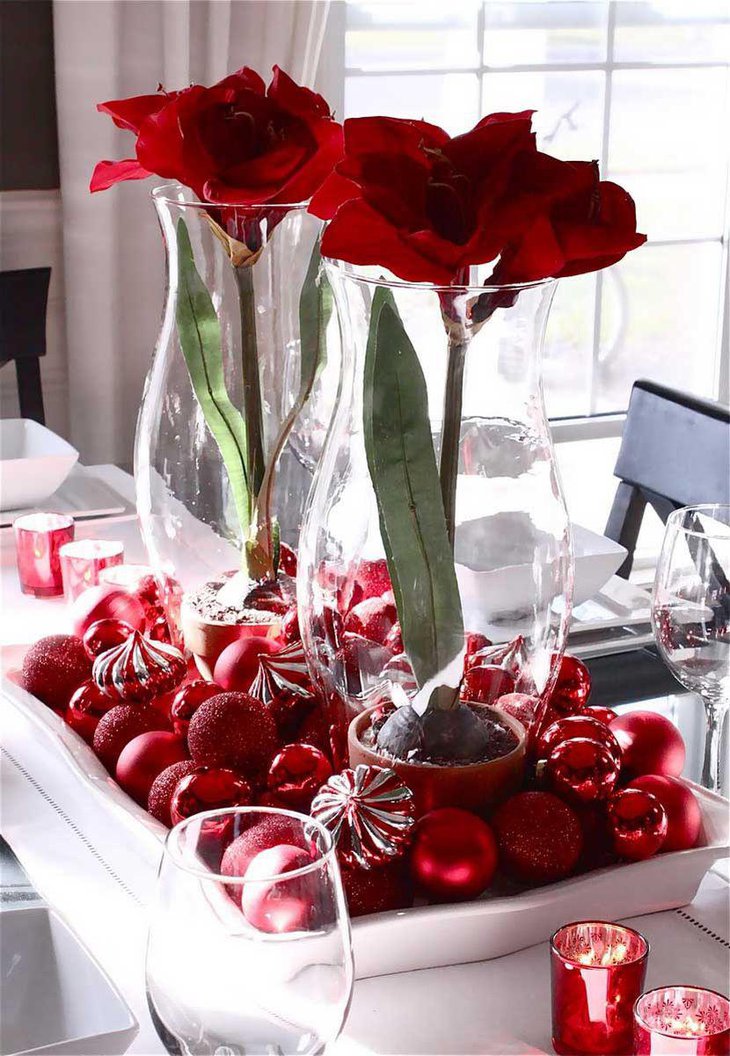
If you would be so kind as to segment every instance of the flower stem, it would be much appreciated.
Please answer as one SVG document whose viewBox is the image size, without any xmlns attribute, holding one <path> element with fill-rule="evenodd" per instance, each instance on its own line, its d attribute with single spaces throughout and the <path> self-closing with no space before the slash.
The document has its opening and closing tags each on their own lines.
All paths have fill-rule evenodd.
<svg viewBox="0 0 730 1056">
<path fill-rule="evenodd" d="M 440 483 L 448 536 L 453 552 L 455 533 L 456 498 L 461 427 L 464 370 L 468 339 L 449 336 L 447 373 L 445 388 L 440 457 Z"/>
<path fill-rule="evenodd" d="M 248 450 L 248 476 L 251 493 L 250 498 L 252 508 L 260 489 L 265 470 L 263 412 L 257 347 L 255 302 L 253 286 L 253 267 L 242 266 L 233 268 L 238 289 L 241 326 L 241 355 L 243 390 L 243 409 L 247 432 Z"/>
</svg>

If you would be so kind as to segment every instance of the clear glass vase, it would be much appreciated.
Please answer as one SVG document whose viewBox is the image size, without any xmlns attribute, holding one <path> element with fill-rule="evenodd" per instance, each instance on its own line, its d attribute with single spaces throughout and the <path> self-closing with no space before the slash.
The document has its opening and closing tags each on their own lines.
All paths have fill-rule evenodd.
<svg viewBox="0 0 730 1056">
<path fill-rule="evenodd" d="M 337 262 L 327 262 L 341 332 L 342 368 L 339 395 L 309 499 L 299 549 L 298 595 L 301 629 L 311 669 L 344 723 L 369 705 L 417 703 L 437 685 L 460 689 L 462 699 L 488 703 L 510 691 L 544 698 L 552 685 L 569 624 L 573 577 L 571 534 L 544 407 L 541 379 L 541 347 L 556 282 L 548 281 L 517 287 L 438 287 L 385 280 L 380 275 Z M 386 302 L 392 307 L 390 337 L 374 320 L 376 307 Z M 424 627 L 431 620 L 439 630 L 438 656 L 429 656 Z M 391 486 L 393 465 L 401 472 L 410 459 L 402 488 Z M 394 591 L 394 551 L 399 549 L 401 565 Z M 444 575 L 428 571 L 439 562 L 446 566 Z M 399 451 L 398 442 L 406 432 L 411 439 Z M 487 668 L 486 673 L 464 674 L 473 667 Z M 411 627 L 404 634 L 404 607 Z"/>
</svg>

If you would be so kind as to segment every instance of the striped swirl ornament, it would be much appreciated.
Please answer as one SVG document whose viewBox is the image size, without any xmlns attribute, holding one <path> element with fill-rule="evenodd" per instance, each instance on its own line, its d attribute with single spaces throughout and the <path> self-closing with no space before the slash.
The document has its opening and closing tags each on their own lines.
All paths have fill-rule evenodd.
<svg viewBox="0 0 730 1056">
<path fill-rule="evenodd" d="M 314 695 L 303 646 L 299 640 L 273 654 L 262 654 L 259 658 L 259 669 L 249 689 L 249 693 L 269 705 L 277 703 L 284 695 L 291 694 L 295 696 L 308 697 Z"/>
<path fill-rule="evenodd" d="M 173 646 L 164 642 L 148 640 L 137 630 L 126 641 L 99 655 L 93 663 L 92 676 L 98 688 L 110 696 L 132 703 L 145 703 L 160 695 L 171 691 L 181 684 L 187 672 L 187 664 L 181 652 Z"/>
</svg>

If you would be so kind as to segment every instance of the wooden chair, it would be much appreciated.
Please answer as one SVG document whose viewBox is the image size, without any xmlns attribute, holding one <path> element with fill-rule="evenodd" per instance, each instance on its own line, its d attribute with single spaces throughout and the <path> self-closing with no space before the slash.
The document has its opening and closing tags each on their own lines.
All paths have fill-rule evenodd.
<svg viewBox="0 0 730 1056">
<path fill-rule="evenodd" d="M 617 574 L 627 579 L 632 567 L 635 549 L 644 512 L 648 502 L 664 523 L 671 512 L 684 506 L 705 503 L 730 503 L 730 408 L 722 404 L 694 397 L 646 380 L 639 380 L 634 383 L 622 436 L 622 442 L 614 473 L 620 480 L 606 526 L 605 535 L 627 548 L 628 554 Z"/>
<path fill-rule="evenodd" d="M 10 362 L 15 362 L 21 417 L 33 419 L 45 425 L 45 418 L 40 369 L 40 358 L 46 354 L 46 314 L 51 268 L 34 268 L 0 272 L 0 367 Z"/>
</svg>

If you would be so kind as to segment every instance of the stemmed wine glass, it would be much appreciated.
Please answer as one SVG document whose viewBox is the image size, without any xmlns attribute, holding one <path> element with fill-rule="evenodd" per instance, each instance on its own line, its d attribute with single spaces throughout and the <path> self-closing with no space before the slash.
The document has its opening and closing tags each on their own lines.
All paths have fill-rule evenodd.
<svg viewBox="0 0 730 1056">
<path fill-rule="evenodd" d="M 246 807 L 204 812 L 183 821 L 169 832 L 163 855 L 148 940 L 146 974 L 148 1002 L 154 1025 L 167 1051 L 178 1056 L 305 1056 L 320 1053 L 339 1036 L 352 994 L 353 968 L 350 929 L 340 874 L 330 833 L 306 815 L 270 808 Z M 277 843 L 261 869 L 251 865 L 256 845 Z"/>
<path fill-rule="evenodd" d="M 720 792 L 721 782 L 723 722 L 730 706 L 730 506 L 716 504 L 686 507 L 673 512 L 667 520 L 663 545 L 656 572 L 652 602 L 652 621 L 655 638 L 660 652 L 673 674 L 686 688 L 702 696 L 707 718 L 707 729 L 702 778 L 702 785 Z"/>
</svg>

